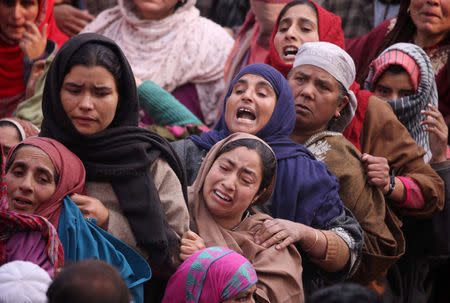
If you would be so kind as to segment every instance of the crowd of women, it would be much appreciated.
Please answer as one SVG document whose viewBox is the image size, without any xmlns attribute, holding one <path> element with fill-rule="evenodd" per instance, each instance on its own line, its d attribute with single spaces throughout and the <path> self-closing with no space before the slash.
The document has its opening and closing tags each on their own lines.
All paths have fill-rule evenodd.
<svg viewBox="0 0 450 303">
<path fill-rule="evenodd" d="M 373 302 L 449 302 L 450 294 L 446 281 L 450 266 L 450 205 L 450 172 L 448 128 L 450 121 L 450 2 L 442 0 L 401 0 L 398 15 L 383 22 L 364 36 L 345 39 L 340 17 L 311 0 L 281 1 L 250 1 L 250 11 L 237 34 L 200 15 L 194 0 L 166 1 L 122 0 L 94 18 L 87 11 L 70 39 L 57 26 L 53 0 L 0 0 L 0 144 L 2 148 L 0 212 L 0 278 L 1 298 L 10 303 L 27 294 L 17 287 L 1 287 L 2 281 L 40 280 L 36 292 L 28 292 L 31 302 L 157 302 L 287 302 Z"/>
</svg>

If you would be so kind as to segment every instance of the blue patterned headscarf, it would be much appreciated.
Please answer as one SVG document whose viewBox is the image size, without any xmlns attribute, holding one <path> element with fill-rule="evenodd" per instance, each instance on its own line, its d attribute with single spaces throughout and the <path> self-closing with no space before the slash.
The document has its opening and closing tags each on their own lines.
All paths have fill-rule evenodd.
<svg viewBox="0 0 450 303">
<path fill-rule="evenodd" d="M 183 263 L 169 281 L 162 303 L 174 303 L 178 302 L 195 303 L 204 303 L 221 302 L 235 297 L 249 288 L 257 282 L 257 278 L 256 273 L 253 267 L 246 258 L 234 251 L 227 248 L 219 247 L 210 247 L 200 251 L 193 255 Z"/>
<path fill-rule="evenodd" d="M 228 99 L 236 82 L 245 74 L 255 74 L 263 77 L 272 85 L 277 97 L 277 102 L 269 122 L 255 135 L 267 143 L 274 150 L 278 163 L 277 178 L 272 199 L 272 216 L 294 221 L 318 228 L 327 228 L 329 221 L 343 212 L 343 205 L 338 194 L 338 180 L 326 169 L 326 165 L 318 161 L 304 146 L 293 141 L 290 136 L 295 126 L 296 117 L 293 94 L 287 80 L 275 69 L 268 65 L 259 63 L 246 66 L 237 74 L 231 83 L 225 98 L 222 114 L 214 130 L 204 133 L 200 136 L 194 136 L 188 137 L 197 145 L 208 150 L 217 142 L 227 137 L 231 134 L 225 122 L 225 111 Z"/>
</svg>

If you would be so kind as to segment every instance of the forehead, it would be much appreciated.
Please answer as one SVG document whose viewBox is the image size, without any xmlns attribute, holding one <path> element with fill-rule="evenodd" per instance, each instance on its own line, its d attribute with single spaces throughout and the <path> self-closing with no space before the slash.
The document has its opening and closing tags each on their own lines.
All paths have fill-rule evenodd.
<svg viewBox="0 0 450 303">
<path fill-rule="evenodd" d="M 388 71 L 385 71 L 380 77 L 377 82 L 377 85 L 380 84 L 386 87 L 395 88 L 410 89 L 414 89 L 411 79 L 409 75 L 405 70 L 405 72 L 397 73 L 392 73 Z"/>
<path fill-rule="evenodd" d="M 249 149 L 245 146 L 239 146 L 220 155 L 216 160 L 231 160 L 236 167 L 243 167 L 256 169 L 258 167 L 260 168 L 262 163 L 261 158 L 257 151 L 252 149 Z"/>
<path fill-rule="evenodd" d="M 299 4 L 291 7 L 287 10 L 280 20 L 280 24 L 283 21 L 287 19 L 294 19 L 303 18 L 308 19 L 317 23 L 317 16 L 315 11 L 313 8 L 306 4 Z"/>
<path fill-rule="evenodd" d="M 38 147 L 32 146 L 27 145 L 27 146 L 20 147 L 17 151 L 15 155 L 14 161 L 13 163 L 19 162 L 24 162 L 31 166 L 39 166 L 48 168 L 52 173 L 55 169 L 53 164 L 48 154 Z"/>
<path fill-rule="evenodd" d="M 294 70 L 293 74 L 299 74 L 297 73 L 303 74 L 312 78 L 329 81 L 330 82 L 335 84 L 338 85 L 338 83 L 336 79 L 330 73 L 323 69 L 314 65 L 300 65 L 302 66 L 297 66 Z"/>
<path fill-rule="evenodd" d="M 266 86 L 272 90 L 273 91 L 274 91 L 273 87 L 269 81 L 267 79 L 260 75 L 254 74 L 244 74 L 237 80 L 235 86 L 239 84 L 246 84 L 251 86 L 255 86 L 259 85 L 262 86 Z"/>
</svg>

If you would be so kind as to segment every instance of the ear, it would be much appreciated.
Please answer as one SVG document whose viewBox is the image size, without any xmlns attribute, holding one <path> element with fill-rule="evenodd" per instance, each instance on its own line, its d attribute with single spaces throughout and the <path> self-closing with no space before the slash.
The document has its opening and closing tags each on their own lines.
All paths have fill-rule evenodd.
<svg viewBox="0 0 450 303">
<path fill-rule="evenodd" d="M 340 117 L 341 114 L 340 113 L 343 108 L 348 104 L 349 100 L 348 96 L 345 96 L 341 101 L 341 105 L 340 103 L 336 109 L 334 116 L 336 117 Z"/>
</svg>

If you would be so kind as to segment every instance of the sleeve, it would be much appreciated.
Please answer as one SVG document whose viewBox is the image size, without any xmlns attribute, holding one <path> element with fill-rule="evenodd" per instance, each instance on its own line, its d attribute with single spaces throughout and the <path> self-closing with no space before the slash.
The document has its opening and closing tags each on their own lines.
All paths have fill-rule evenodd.
<svg viewBox="0 0 450 303">
<path fill-rule="evenodd" d="M 203 123 L 170 93 L 163 89 L 153 82 L 149 80 L 142 83 L 138 88 L 139 101 L 141 106 L 150 116 L 150 117 L 156 121 L 158 125 L 167 125 L 171 126 L 176 125 L 201 124 Z"/>
<path fill-rule="evenodd" d="M 423 157 L 425 153 L 423 149 L 419 147 L 411 137 L 408 131 L 397 118 L 392 109 L 388 104 L 373 96 L 369 100 L 368 110 L 367 111 L 361 136 L 361 143 L 362 151 L 378 157 L 384 157 L 388 160 L 389 166 L 395 170 L 397 176 L 407 177 L 412 179 L 420 187 L 425 203 L 424 208 L 420 209 L 416 209 L 398 208 L 399 212 L 403 215 L 421 218 L 429 218 L 437 211 L 443 210 L 444 202 L 444 182 L 434 170 L 429 165 L 424 163 Z M 390 203 L 392 207 L 396 207 L 395 203 Z"/>
<path fill-rule="evenodd" d="M 413 179 L 406 177 L 400 177 L 402 176 L 398 177 L 405 187 L 406 193 L 406 200 L 401 204 L 397 205 L 397 207 L 403 207 L 411 209 L 421 209 L 424 207 L 425 203 L 422 193 L 419 186 L 418 185 Z"/>
<path fill-rule="evenodd" d="M 177 235 L 180 240 L 183 234 L 189 229 L 189 215 L 187 206 L 183 195 L 181 183 L 175 173 L 167 162 L 163 158 L 158 158 L 152 165 L 150 169 L 153 176 L 155 185 L 158 191 L 159 196 L 168 221 L 168 224 Z"/>
</svg>

